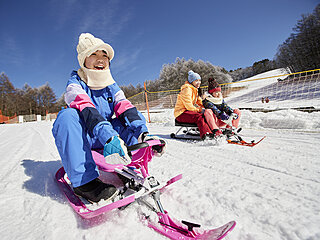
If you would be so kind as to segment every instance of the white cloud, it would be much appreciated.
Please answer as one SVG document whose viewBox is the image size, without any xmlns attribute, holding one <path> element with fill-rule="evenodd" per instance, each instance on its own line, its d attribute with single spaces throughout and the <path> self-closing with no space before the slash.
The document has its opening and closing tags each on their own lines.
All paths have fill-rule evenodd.
<svg viewBox="0 0 320 240">
<path fill-rule="evenodd" d="M 142 50 L 141 48 L 137 48 L 136 49 L 129 51 L 127 51 L 123 50 L 119 51 L 118 50 L 119 54 L 114 64 L 111 65 L 111 68 L 116 68 L 117 70 L 117 72 L 127 72 L 134 71 L 135 67 L 136 65 L 137 67 L 137 60 Z"/>
<path fill-rule="evenodd" d="M 52 26 L 54 30 L 58 31 L 65 28 L 69 21 L 75 17 L 76 16 L 77 16 L 78 7 L 77 0 L 63 0 L 65 1 L 57 0 L 50 0 L 49 5 L 49 7 L 50 13 L 55 20 L 55 24 Z"/>
<path fill-rule="evenodd" d="M 92 1 L 85 2 L 89 4 L 81 5 L 81 9 L 79 11 L 79 17 L 78 19 L 79 25 L 77 28 L 79 33 L 84 32 L 98 33 L 100 37 L 106 40 L 111 41 L 115 39 L 123 30 L 125 28 L 132 17 L 132 9 L 126 7 L 125 9 L 120 6 L 121 1 L 113 0 L 107 1 L 95 0 L 97 1 L 90 0 Z"/>
<path fill-rule="evenodd" d="M 15 38 L 7 34 L 4 36 L 2 35 L 0 39 L 0 54 L 1 58 L 0 59 L 0 63 L 4 63 L 8 64 L 21 65 L 24 59 L 23 57 L 23 53 L 18 44 Z"/>
</svg>

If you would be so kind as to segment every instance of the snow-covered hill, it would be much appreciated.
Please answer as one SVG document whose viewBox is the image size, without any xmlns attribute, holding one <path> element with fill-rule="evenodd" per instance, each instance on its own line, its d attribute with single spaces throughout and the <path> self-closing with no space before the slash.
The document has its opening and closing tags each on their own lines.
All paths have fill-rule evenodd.
<svg viewBox="0 0 320 240">
<path fill-rule="evenodd" d="M 313 107 L 319 109 L 320 107 L 319 102 L 320 99 L 319 74 L 309 75 L 308 77 L 312 78 L 311 80 L 304 77 L 297 77 L 294 81 L 290 80 L 278 81 L 280 79 L 287 79 L 287 71 L 284 69 L 278 69 L 269 71 L 230 85 L 232 88 L 242 87 L 242 91 L 234 91 L 225 99 L 235 107 L 250 108 L 284 109 L 299 107 Z M 268 97 L 271 101 L 268 103 L 262 103 L 261 99 Z"/>
<path fill-rule="evenodd" d="M 174 127 L 172 109 L 157 113 L 152 113 L 151 118 L 155 123 L 147 124 L 151 132 L 167 140 L 167 152 L 160 158 L 154 158 L 150 165 L 149 171 L 160 180 L 164 181 L 179 173 L 183 173 L 183 179 L 173 185 L 161 196 L 164 207 L 173 217 L 199 223 L 204 227 L 215 227 L 234 219 L 238 223 L 235 228 L 226 239 L 249 240 L 299 239 L 310 240 L 320 239 L 320 163 L 319 157 L 320 127 L 320 112 L 308 113 L 288 110 L 266 113 L 254 113 L 243 110 L 241 123 L 243 138 L 249 140 L 267 136 L 264 141 L 252 148 L 226 144 L 214 145 L 210 142 L 195 142 L 170 139 L 169 135 L 178 129 Z M 62 164 L 51 134 L 52 122 L 31 122 L 31 123 L 0 125 L 0 164 L 1 192 L 0 205 L 0 234 L 2 239 L 102 239 L 166 239 L 138 221 L 138 205 L 134 204 L 122 211 L 112 211 L 93 221 L 84 220 L 77 216 L 69 206 L 54 181 L 54 174 Z"/>
</svg>

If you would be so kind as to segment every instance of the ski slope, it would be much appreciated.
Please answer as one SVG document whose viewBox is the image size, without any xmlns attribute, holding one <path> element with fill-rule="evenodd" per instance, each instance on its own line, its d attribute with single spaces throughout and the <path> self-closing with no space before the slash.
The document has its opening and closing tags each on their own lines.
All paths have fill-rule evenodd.
<svg viewBox="0 0 320 240">
<path fill-rule="evenodd" d="M 287 80 L 278 82 L 278 79 L 286 79 L 288 72 L 284 69 L 275 69 L 232 84 L 230 86 L 234 88 L 239 87 L 244 88 L 240 91 L 231 92 L 229 96 L 226 98 L 227 102 L 238 108 L 256 108 L 279 109 L 285 109 L 299 107 L 308 107 L 312 106 L 316 108 L 320 108 L 319 101 L 314 101 L 320 99 L 320 89 L 319 78 L 311 81 L 301 79 L 298 81 Z M 270 99 L 270 103 L 262 103 L 261 100 L 262 96 L 264 98 L 268 97 Z"/>
<path fill-rule="evenodd" d="M 225 239 L 250 240 L 271 240 L 275 239 L 300 240 L 320 240 L 320 168 L 319 151 L 320 133 L 320 112 L 308 113 L 291 110 L 286 110 L 267 113 L 254 113 L 246 110 L 242 111 L 241 125 L 243 129 L 242 134 L 245 140 L 258 139 L 264 136 L 268 137 L 253 148 L 222 143 L 216 146 L 211 141 L 198 142 L 170 139 L 169 134 L 178 130 L 173 124 L 173 114 L 172 109 L 150 115 L 153 122 L 148 124 L 150 132 L 164 138 L 167 142 L 166 153 L 160 158 L 154 158 L 149 167 L 149 171 L 161 181 L 165 181 L 182 172 L 183 179 L 173 184 L 161 197 L 165 209 L 175 218 L 200 223 L 204 228 L 217 227 L 231 220 L 236 220 L 237 226 Z M 53 122 L 44 121 L 6 125 L 0 125 L 0 165 L 0 194 L 0 231 L 1 239 L 102 239 L 129 239 L 144 240 L 165 238 L 147 227 L 138 220 L 138 212 L 143 209 L 135 203 L 122 211 L 112 211 L 93 221 L 82 219 L 75 214 L 59 190 L 54 180 L 54 174 L 61 166 L 61 160 L 55 146 L 51 131 Z M 319 100 L 315 99 L 314 103 L 319 104 Z"/>
</svg>

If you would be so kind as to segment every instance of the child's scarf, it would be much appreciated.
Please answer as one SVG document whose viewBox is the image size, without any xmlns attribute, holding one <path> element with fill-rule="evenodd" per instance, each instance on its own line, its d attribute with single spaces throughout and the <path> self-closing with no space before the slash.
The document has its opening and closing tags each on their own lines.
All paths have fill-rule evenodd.
<svg viewBox="0 0 320 240">
<path fill-rule="evenodd" d="M 223 97 L 222 96 L 218 98 L 213 97 L 210 93 L 209 95 L 207 95 L 206 99 L 214 104 L 218 105 L 222 104 L 223 100 Z"/>
<path fill-rule="evenodd" d="M 115 82 L 111 74 L 110 69 L 102 70 L 97 70 L 84 68 L 80 68 L 77 72 L 81 79 L 88 85 L 90 89 L 95 90 L 99 90 L 104 88 L 115 83 Z"/>
</svg>

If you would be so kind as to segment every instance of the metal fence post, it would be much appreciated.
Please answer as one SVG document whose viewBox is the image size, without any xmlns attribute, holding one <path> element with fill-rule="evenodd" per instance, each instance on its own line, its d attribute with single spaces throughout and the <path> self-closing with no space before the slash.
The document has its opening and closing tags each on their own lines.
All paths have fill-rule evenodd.
<svg viewBox="0 0 320 240">
<path fill-rule="evenodd" d="M 146 82 L 144 82 L 145 95 L 146 105 L 148 114 L 148 118 L 150 124 L 151 123 L 150 116 L 149 108 L 147 95 Z"/>
</svg>

